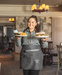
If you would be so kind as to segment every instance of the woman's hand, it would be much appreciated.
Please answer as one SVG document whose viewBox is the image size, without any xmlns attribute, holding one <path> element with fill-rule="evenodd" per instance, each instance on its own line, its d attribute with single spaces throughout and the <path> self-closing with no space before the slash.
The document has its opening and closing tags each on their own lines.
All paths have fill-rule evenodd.
<svg viewBox="0 0 62 75">
<path fill-rule="evenodd" d="M 20 38 L 20 36 L 15 36 L 15 37 L 18 41 Z"/>
<path fill-rule="evenodd" d="M 42 42 L 45 43 L 47 39 L 48 38 L 42 38 Z"/>
</svg>

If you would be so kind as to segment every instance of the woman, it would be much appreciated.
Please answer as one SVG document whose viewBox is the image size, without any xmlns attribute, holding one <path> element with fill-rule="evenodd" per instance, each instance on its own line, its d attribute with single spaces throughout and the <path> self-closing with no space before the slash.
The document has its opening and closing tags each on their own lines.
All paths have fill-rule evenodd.
<svg viewBox="0 0 62 75">
<path fill-rule="evenodd" d="M 37 32 L 36 28 L 37 22 L 37 17 L 35 16 L 30 16 L 28 19 L 28 28 L 23 31 L 27 34 L 28 37 L 22 37 L 24 38 L 20 37 L 16 37 L 16 44 L 18 47 L 22 46 L 22 49 L 20 55 L 20 61 L 21 59 L 20 64 L 20 68 L 23 69 L 23 74 L 26 75 L 39 75 L 39 71 L 42 70 L 43 62 L 43 54 L 41 50 L 41 47 L 40 46 L 43 40 L 32 37 L 35 36 L 36 32 Z"/>
</svg>

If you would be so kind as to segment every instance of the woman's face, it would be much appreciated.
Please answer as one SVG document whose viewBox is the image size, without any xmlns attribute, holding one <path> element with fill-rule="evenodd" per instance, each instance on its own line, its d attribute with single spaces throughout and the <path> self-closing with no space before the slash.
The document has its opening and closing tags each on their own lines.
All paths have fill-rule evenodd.
<svg viewBox="0 0 62 75">
<path fill-rule="evenodd" d="M 28 25 L 29 29 L 35 29 L 35 27 L 37 24 L 35 18 L 30 18 L 28 22 Z"/>
</svg>

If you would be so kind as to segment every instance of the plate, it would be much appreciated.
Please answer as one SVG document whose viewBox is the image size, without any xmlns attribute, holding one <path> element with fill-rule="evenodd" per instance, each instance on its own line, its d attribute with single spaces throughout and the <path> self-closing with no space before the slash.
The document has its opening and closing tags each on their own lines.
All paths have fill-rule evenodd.
<svg viewBox="0 0 62 75">
<path fill-rule="evenodd" d="M 34 36 L 37 38 L 46 38 L 50 36 L 48 36 Z"/>
<path fill-rule="evenodd" d="M 13 35 L 15 36 L 26 37 L 28 35 Z"/>
</svg>

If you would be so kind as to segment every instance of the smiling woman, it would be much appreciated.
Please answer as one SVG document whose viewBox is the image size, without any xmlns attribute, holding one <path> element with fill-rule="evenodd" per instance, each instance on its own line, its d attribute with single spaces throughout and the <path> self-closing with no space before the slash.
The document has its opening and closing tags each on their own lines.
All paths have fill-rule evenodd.
<svg viewBox="0 0 62 75">
<path fill-rule="evenodd" d="M 24 31 L 27 35 L 27 37 L 16 37 L 16 45 L 19 47 L 23 46 L 22 47 L 20 55 L 20 68 L 24 70 L 23 71 L 24 75 L 39 75 L 39 71 L 42 70 L 43 64 L 43 54 L 41 50 L 41 47 L 40 47 L 43 41 L 43 39 L 42 41 L 40 37 L 39 39 L 32 37 L 36 35 L 37 28 L 36 30 L 37 22 L 37 17 L 34 15 L 33 15 L 29 17 L 27 23 L 28 21 L 28 26 Z"/>
</svg>

